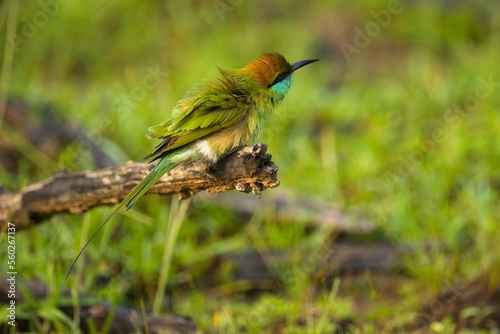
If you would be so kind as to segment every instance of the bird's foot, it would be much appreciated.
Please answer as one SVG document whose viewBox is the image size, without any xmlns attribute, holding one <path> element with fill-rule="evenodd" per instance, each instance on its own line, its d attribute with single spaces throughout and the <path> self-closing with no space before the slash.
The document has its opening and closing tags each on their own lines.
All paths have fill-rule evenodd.
<svg viewBox="0 0 500 334">
<path fill-rule="evenodd" d="M 215 177 L 219 176 L 220 172 L 225 168 L 223 168 L 220 166 L 224 163 L 225 157 L 221 157 L 215 162 L 208 162 L 206 167 L 205 172 L 210 175 Z"/>
<path fill-rule="evenodd" d="M 261 144 L 257 144 L 252 147 L 252 149 L 251 156 L 260 161 L 259 166 L 260 167 L 264 166 L 270 163 L 271 163 L 272 155 L 268 153 L 267 152 L 267 145 L 262 143 Z"/>
<path fill-rule="evenodd" d="M 206 173 L 212 175 L 216 175 L 217 173 L 217 163 L 208 163 L 206 167 Z"/>
<path fill-rule="evenodd" d="M 252 153 L 251 151 L 252 156 L 256 158 L 262 156 L 262 155 L 267 153 L 267 145 L 262 143 L 258 144 L 257 144 L 252 147 Z"/>
</svg>

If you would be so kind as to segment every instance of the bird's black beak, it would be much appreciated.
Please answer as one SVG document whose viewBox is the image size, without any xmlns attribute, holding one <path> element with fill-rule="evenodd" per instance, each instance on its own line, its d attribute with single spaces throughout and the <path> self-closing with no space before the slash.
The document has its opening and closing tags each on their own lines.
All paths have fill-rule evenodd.
<svg viewBox="0 0 500 334">
<path fill-rule="evenodd" d="M 315 62 L 319 61 L 319 59 L 306 59 L 308 60 L 303 60 L 296 62 L 292 64 L 291 63 L 292 70 L 291 68 L 291 72 L 293 72 L 302 67 Z"/>
</svg>

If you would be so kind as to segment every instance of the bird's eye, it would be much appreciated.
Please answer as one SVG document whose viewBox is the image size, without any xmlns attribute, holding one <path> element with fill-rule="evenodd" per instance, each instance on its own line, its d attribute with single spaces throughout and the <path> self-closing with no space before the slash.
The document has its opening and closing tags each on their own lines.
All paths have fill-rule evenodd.
<svg viewBox="0 0 500 334">
<path fill-rule="evenodd" d="M 289 74 L 288 72 L 283 72 L 279 74 L 274 81 L 269 87 L 270 87 L 280 82 L 286 78 Z"/>
<path fill-rule="evenodd" d="M 275 80 L 276 83 L 281 81 L 286 78 L 287 74 L 288 73 L 283 72 L 279 74 Z"/>
</svg>

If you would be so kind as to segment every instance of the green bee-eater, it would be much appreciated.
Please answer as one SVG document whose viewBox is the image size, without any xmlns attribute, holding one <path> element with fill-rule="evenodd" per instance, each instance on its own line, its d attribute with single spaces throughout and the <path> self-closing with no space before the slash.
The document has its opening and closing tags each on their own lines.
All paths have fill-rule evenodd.
<svg viewBox="0 0 500 334">
<path fill-rule="evenodd" d="M 188 164 L 201 159 L 214 163 L 219 159 L 239 147 L 253 141 L 261 132 L 262 126 L 284 98 L 292 83 L 292 75 L 294 71 L 319 59 L 302 60 L 291 64 L 279 53 L 268 53 L 260 57 L 241 69 L 220 69 L 220 77 L 216 80 L 205 81 L 186 93 L 173 109 L 171 118 L 158 125 L 150 127 L 148 137 L 162 140 L 146 158 L 158 162 L 156 166 L 116 207 L 111 214 L 95 232 L 79 253 L 69 270 L 68 275 L 85 248 L 101 228 L 124 206 L 129 209 L 164 175 L 175 166 L 184 163 Z"/>
</svg>

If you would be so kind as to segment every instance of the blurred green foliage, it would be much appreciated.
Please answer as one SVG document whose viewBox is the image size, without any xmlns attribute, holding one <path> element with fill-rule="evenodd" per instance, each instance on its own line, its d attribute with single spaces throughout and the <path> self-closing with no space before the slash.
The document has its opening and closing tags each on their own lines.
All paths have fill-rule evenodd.
<svg viewBox="0 0 500 334">
<path fill-rule="evenodd" d="M 216 205 L 206 194 L 195 197 L 175 250 L 171 282 L 189 287 L 173 294 L 174 311 L 194 317 L 201 329 L 217 332 L 267 332 L 284 327 L 284 333 L 333 331 L 334 319 L 351 318 L 366 332 L 374 332 L 369 322 L 380 321 L 382 327 L 412 320 L 396 312 L 401 307 L 411 315 L 424 298 L 445 286 L 486 276 L 494 286 L 500 279 L 499 169 L 500 97 L 500 3 L 493 1 L 397 1 L 397 13 L 390 13 L 395 1 L 240 1 L 236 0 L 200 1 L 71 1 L 5 1 L 1 5 L 2 60 L 13 51 L 13 64 L 3 63 L 2 71 L 11 70 L 9 85 L 1 94 L 36 105 L 48 103 L 55 106 L 59 116 L 85 128 L 88 136 L 119 164 L 148 154 L 154 144 L 145 137 L 147 127 L 167 119 L 172 106 L 196 81 L 217 76 L 217 67 L 239 68 L 266 51 L 282 52 L 289 61 L 317 57 L 322 61 L 295 75 L 294 86 L 262 137 L 280 170 L 281 187 L 265 193 L 286 190 L 320 197 L 346 210 L 356 210 L 377 223 L 387 238 L 399 244 L 440 245 L 414 254 L 404 261 L 411 279 L 393 290 L 399 303 L 375 299 L 368 319 L 358 312 L 351 296 L 335 296 L 334 307 L 328 307 L 329 290 L 313 299 L 307 292 L 313 286 L 308 275 L 277 297 L 268 295 L 249 302 L 238 297 L 237 288 L 214 300 L 206 290 L 203 276 L 219 284 L 232 282 L 232 268 L 208 269 L 210 259 L 220 254 L 255 249 L 279 248 L 300 256 L 312 244 L 327 244 L 331 235 L 307 228 L 304 224 L 284 224 L 275 219 L 269 207 L 246 220 Z M 37 279 L 48 283 L 55 295 L 60 287 L 69 287 L 74 294 L 86 292 L 102 299 L 120 302 L 132 284 L 156 285 L 169 215 L 169 200 L 148 196 L 130 213 L 119 217 L 101 233 L 78 265 L 77 275 L 63 282 L 63 276 L 82 243 L 110 211 L 103 207 L 79 216 L 64 215 L 52 218 L 50 222 L 17 234 L 18 270 L 23 279 Z M 38 164 L 36 175 L 21 171 L 14 179 L 2 172 L 1 181 L 12 189 L 44 178 L 63 166 L 73 172 L 93 167 L 87 151 L 76 143 L 62 151 L 57 161 Z M 328 324 L 307 312 L 313 309 L 330 311 Z M 112 285 L 95 286 L 99 275 L 112 276 Z M 455 328 L 453 323 L 433 323 L 433 329 Z M 248 317 L 257 312 L 258 321 L 249 324 Z M 10 20 L 16 20 L 14 33 L 8 30 Z M 154 86 L 144 84 L 154 76 Z M 149 306 L 153 296 L 143 296 Z M 305 257 L 297 256 L 296 267 Z"/>
</svg>

